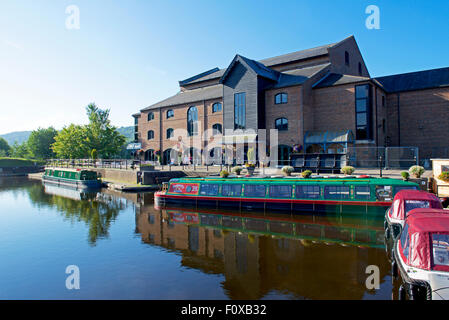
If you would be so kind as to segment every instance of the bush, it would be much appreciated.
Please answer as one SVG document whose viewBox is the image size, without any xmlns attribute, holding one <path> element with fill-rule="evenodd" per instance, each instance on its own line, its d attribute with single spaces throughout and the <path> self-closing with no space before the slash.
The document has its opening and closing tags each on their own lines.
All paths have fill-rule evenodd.
<svg viewBox="0 0 449 320">
<path fill-rule="evenodd" d="M 345 167 L 341 168 L 341 172 L 346 175 L 352 175 L 354 173 L 355 169 L 354 167 L 350 166 L 343 166 Z"/>
<path fill-rule="evenodd" d="M 220 177 L 225 178 L 227 178 L 229 176 L 229 172 L 226 170 L 222 170 L 220 173 Z"/>
<path fill-rule="evenodd" d="M 404 180 L 408 180 L 410 176 L 409 172 L 405 171 L 403 171 L 402 173 L 401 171 L 401 175 L 403 179 Z"/>
<path fill-rule="evenodd" d="M 285 166 L 282 168 L 282 172 L 287 176 L 290 176 L 293 171 L 294 173 L 294 168 L 291 166 Z"/>
<path fill-rule="evenodd" d="M 411 167 L 410 166 L 409 172 L 416 178 L 420 178 L 421 176 L 425 171 L 425 169 L 421 166 L 415 165 Z"/>
<path fill-rule="evenodd" d="M 241 166 L 236 166 L 232 168 L 232 172 L 233 172 L 238 175 L 240 175 L 240 174 L 243 169 Z"/>
<path fill-rule="evenodd" d="M 449 182 L 449 172 L 442 172 L 438 177 L 438 179 L 442 180 L 446 182 Z"/>
<path fill-rule="evenodd" d="M 312 171 L 310 170 L 306 170 L 302 172 L 301 175 L 302 177 L 307 178 L 308 178 L 312 175 Z"/>
</svg>

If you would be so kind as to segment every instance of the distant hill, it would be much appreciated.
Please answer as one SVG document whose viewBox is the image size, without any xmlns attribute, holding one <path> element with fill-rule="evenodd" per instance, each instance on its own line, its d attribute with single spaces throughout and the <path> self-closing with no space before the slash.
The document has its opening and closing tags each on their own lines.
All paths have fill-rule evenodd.
<svg viewBox="0 0 449 320">
<path fill-rule="evenodd" d="M 6 140 L 11 147 L 16 141 L 19 145 L 20 144 L 27 141 L 32 131 L 16 131 L 18 132 L 13 132 L 1 135 L 0 136 Z M 126 127 L 119 127 L 118 130 L 120 133 L 126 137 L 127 142 L 130 141 L 134 140 L 134 128 L 133 126 L 130 126 Z"/>
<path fill-rule="evenodd" d="M 19 145 L 20 144 L 26 141 L 27 141 L 32 131 L 16 131 L 18 132 L 13 132 L 1 135 L 0 136 L 1 137 L 5 139 L 11 147 L 16 141 Z"/>
</svg>

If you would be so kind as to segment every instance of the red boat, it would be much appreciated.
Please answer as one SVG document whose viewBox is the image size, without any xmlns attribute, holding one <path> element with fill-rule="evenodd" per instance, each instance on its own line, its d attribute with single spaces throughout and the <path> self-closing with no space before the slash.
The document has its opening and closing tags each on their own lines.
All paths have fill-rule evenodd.
<svg viewBox="0 0 449 320">
<path fill-rule="evenodd" d="M 405 220 L 411 210 L 418 208 L 425 208 L 442 209 L 442 205 L 438 197 L 433 194 L 424 191 L 414 190 L 400 190 L 395 196 L 391 205 L 387 210 L 385 216 L 385 233 L 387 240 L 391 235 L 395 240 L 400 233 L 404 225 Z"/>
<path fill-rule="evenodd" d="M 441 209 L 413 209 L 406 218 L 404 226 L 399 238 L 395 243 L 394 249 L 393 276 L 397 275 L 399 270 L 403 282 L 399 290 L 399 298 L 404 299 L 408 298 L 412 300 L 423 299 L 431 300 L 449 299 L 449 211 Z"/>
</svg>

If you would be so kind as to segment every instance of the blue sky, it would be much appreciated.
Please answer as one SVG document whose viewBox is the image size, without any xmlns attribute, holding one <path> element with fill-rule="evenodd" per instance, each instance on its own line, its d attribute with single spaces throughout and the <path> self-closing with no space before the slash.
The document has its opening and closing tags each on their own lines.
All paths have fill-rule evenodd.
<svg viewBox="0 0 449 320">
<path fill-rule="evenodd" d="M 449 66 L 449 1 L 360 1 L 356 0 L 336 1 L 258 1 L 252 0 L 192 1 L 136 1 L 77 0 L 67 1 L 41 0 L 0 0 L 0 134 L 22 130 L 31 130 L 52 125 L 58 129 L 70 123 L 86 123 L 85 106 L 94 101 L 98 106 L 111 109 L 111 120 L 115 126 L 133 125 L 132 113 L 176 93 L 179 89 L 178 81 L 214 67 L 226 67 L 237 53 L 253 59 L 261 59 L 338 41 L 353 34 L 357 41 L 372 77 Z M 372 4 L 380 8 L 380 30 L 368 30 L 365 26 L 365 8 Z M 67 30 L 65 24 L 67 16 L 65 10 L 68 5 L 77 5 L 80 10 L 80 30 Z"/>
</svg>

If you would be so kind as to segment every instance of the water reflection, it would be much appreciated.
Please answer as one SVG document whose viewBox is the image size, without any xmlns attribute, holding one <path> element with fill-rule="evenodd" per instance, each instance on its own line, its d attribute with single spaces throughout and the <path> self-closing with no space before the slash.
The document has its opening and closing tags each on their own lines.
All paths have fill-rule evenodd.
<svg viewBox="0 0 449 320">
<path fill-rule="evenodd" d="M 295 298 L 318 299 L 362 299 L 365 295 L 376 294 L 367 290 L 365 284 L 367 276 L 365 272 L 368 265 L 379 265 L 382 282 L 389 278 L 389 266 L 385 259 L 382 220 L 364 220 L 340 217 L 325 217 L 258 214 L 243 214 L 232 212 L 198 212 L 181 209 L 156 210 L 150 205 L 140 207 L 137 219 L 137 229 L 145 243 L 162 247 L 168 250 L 182 252 L 182 266 L 199 270 L 205 273 L 223 274 L 225 279 L 221 285 L 231 299 L 259 299 L 270 296 L 273 292 L 291 296 Z"/>
</svg>

